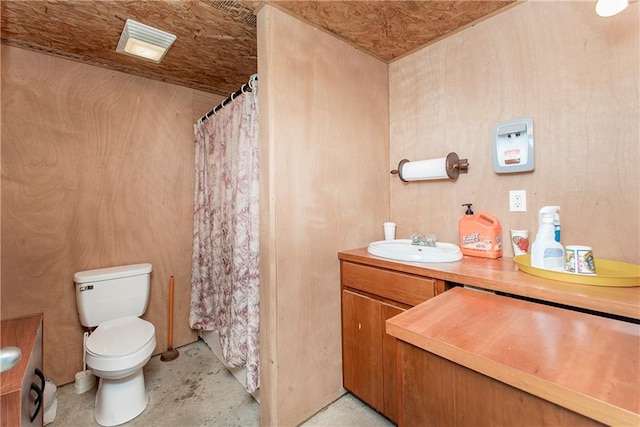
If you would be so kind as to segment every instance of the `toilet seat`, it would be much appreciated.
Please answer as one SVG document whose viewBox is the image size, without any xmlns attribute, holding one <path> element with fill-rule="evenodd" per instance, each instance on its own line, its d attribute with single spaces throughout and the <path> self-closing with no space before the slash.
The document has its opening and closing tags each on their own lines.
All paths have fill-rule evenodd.
<svg viewBox="0 0 640 427">
<path fill-rule="evenodd" d="M 87 337 L 86 346 L 87 353 L 95 357 L 102 358 L 118 358 L 130 355 L 137 352 L 148 344 L 151 340 L 155 340 L 155 327 L 149 322 L 137 317 L 132 316 L 104 322 L 98 326 L 94 332 Z"/>
</svg>

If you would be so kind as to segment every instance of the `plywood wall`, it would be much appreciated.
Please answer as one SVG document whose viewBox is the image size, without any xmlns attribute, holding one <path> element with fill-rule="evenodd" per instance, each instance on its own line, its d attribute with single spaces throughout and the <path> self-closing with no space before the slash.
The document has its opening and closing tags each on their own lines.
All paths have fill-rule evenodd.
<svg viewBox="0 0 640 427">
<path fill-rule="evenodd" d="M 74 271 L 143 262 L 153 263 L 149 308 L 144 317 L 156 326 L 157 354 L 167 349 L 169 276 L 174 275 L 176 283 L 174 347 L 193 341 L 197 335 L 187 326 L 190 289 L 194 162 L 193 122 L 220 100 L 218 96 L 2 45 L 2 291 L 1 313 L 2 319 L 42 311 L 45 317 L 44 346 L 45 373 L 58 385 L 73 381 L 75 373 L 82 368 L 82 329 L 77 315 L 73 279 Z"/>
<path fill-rule="evenodd" d="M 388 69 L 387 65 L 316 29 L 266 5 L 258 15 L 261 142 L 261 425 L 296 426 L 342 394 L 339 272 L 338 251 L 363 245 L 382 236 L 382 224 L 388 213 L 389 193 L 386 166 L 388 162 Z"/>
<path fill-rule="evenodd" d="M 561 205 L 563 243 L 592 245 L 597 257 L 640 264 L 640 206 L 639 39 L 640 6 L 636 2 L 620 15 L 605 19 L 595 15 L 592 2 L 525 2 L 390 65 L 390 168 L 394 168 L 402 158 L 417 160 L 443 157 L 452 151 L 470 160 L 469 174 L 460 176 L 457 182 L 436 181 L 405 184 L 391 176 L 391 219 L 397 222 L 399 236 L 407 236 L 414 232 L 435 232 L 441 241 L 457 241 L 458 220 L 463 214 L 462 203 L 473 203 L 476 210 L 490 212 L 499 218 L 506 233 L 511 228 L 537 229 L 537 210 L 544 205 Z M 521 117 L 533 117 L 536 167 L 533 173 L 502 175 L 494 174 L 492 160 L 492 134 L 495 123 Z M 508 191 L 522 189 L 527 191 L 527 213 L 514 213 L 508 211 Z M 513 256 L 509 246 L 504 255 Z"/>
</svg>

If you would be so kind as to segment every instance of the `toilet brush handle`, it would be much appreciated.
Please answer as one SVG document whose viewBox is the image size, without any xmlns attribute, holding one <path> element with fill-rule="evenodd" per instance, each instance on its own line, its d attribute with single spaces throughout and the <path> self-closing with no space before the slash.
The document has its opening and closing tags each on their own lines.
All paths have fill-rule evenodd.
<svg viewBox="0 0 640 427">
<path fill-rule="evenodd" d="M 86 371 L 86 343 L 88 336 L 88 332 L 84 332 L 83 337 L 83 372 Z"/>
<path fill-rule="evenodd" d="M 168 348 L 171 349 L 173 348 L 172 343 L 173 345 L 173 311 L 174 289 L 174 276 L 170 276 L 169 297 L 169 318 L 168 341 Z"/>
</svg>

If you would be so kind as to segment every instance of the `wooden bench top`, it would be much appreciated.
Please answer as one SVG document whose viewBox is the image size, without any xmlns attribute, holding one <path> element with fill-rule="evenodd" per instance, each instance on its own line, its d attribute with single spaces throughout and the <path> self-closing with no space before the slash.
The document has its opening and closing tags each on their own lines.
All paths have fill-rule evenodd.
<svg viewBox="0 0 640 427">
<path fill-rule="evenodd" d="M 456 287 L 385 322 L 387 333 L 405 342 L 598 421 L 611 425 L 640 425 L 640 325 L 482 292 Z"/>
</svg>

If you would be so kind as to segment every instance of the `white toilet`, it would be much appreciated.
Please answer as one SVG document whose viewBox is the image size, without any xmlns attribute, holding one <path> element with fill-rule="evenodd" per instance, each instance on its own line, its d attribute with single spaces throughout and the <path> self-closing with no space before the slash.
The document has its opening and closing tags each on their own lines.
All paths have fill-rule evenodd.
<svg viewBox="0 0 640 427">
<path fill-rule="evenodd" d="M 134 418 L 143 412 L 148 403 L 148 397 L 145 387 L 142 367 L 149 361 L 156 345 L 154 325 L 138 317 L 146 312 L 149 297 L 151 264 L 145 263 L 92 270 L 74 273 L 74 280 L 76 287 L 76 300 L 81 324 L 89 328 L 97 327 L 86 340 L 86 364 L 100 380 L 95 402 L 94 415 L 97 422 L 103 426 L 112 426 L 122 424 Z"/>
</svg>

